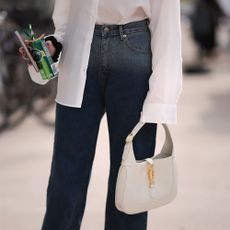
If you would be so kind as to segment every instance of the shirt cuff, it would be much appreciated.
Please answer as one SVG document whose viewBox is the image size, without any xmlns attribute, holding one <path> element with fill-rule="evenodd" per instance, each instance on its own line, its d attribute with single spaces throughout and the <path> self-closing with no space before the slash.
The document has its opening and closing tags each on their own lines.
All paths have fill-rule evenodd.
<svg viewBox="0 0 230 230">
<path fill-rule="evenodd" d="M 34 67 L 33 66 L 28 64 L 27 67 L 29 74 L 30 77 L 32 81 L 40 85 L 45 85 L 50 79 L 43 80 L 40 73 L 35 71 Z"/>
<path fill-rule="evenodd" d="M 147 123 L 156 123 L 173 124 L 177 124 L 177 105 L 175 104 L 161 104 L 149 103 L 145 103 L 144 102 L 143 107 L 141 112 L 140 121 Z"/>
</svg>

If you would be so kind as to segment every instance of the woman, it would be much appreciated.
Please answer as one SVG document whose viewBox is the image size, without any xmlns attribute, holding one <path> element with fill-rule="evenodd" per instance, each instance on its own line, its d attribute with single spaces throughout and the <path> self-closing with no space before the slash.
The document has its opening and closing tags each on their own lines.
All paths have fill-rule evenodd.
<svg viewBox="0 0 230 230">
<path fill-rule="evenodd" d="M 122 0 L 117 1 L 105 0 L 64 1 L 56 0 L 53 16 L 56 29 L 54 35 L 46 38 L 48 46 L 56 61 L 62 44 L 63 50 L 59 65 L 58 86 L 56 100 L 56 115 L 54 147 L 51 170 L 47 192 L 47 205 L 42 230 L 65 230 L 80 229 L 86 202 L 87 191 L 91 173 L 99 127 L 102 116 L 106 113 L 108 123 L 110 147 L 110 166 L 105 216 L 105 230 L 147 230 L 147 212 L 129 215 L 117 210 L 114 203 L 116 179 L 121 160 L 126 137 L 136 124 L 140 120 L 146 123 L 136 136 L 134 143 L 134 148 L 136 159 L 142 159 L 152 156 L 155 148 L 155 143 L 157 123 L 176 124 L 176 104 L 181 91 L 182 79 L 181 36 L 180 25 L 180 0 L 138 0 L 134 1 Z M 32 79 L 39 84 L 44 84 L 48 81 L 41 81 L 40 76 L 34 74 L 29 67 Z"/>
</svg>

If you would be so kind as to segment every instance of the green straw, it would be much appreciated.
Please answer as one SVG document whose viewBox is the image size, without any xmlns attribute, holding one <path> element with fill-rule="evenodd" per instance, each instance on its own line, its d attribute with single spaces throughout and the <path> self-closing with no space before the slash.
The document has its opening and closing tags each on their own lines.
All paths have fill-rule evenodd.
<svg viewBox="0 0 230 230">
<path fill-rule="evenodd" d="M 31 40 L 34 40 L 35 38 L 34 32 L 32 28 L 32 26 L 33 25 L 29 24 L 29 29 L 31 37 Z"/>
</svg>

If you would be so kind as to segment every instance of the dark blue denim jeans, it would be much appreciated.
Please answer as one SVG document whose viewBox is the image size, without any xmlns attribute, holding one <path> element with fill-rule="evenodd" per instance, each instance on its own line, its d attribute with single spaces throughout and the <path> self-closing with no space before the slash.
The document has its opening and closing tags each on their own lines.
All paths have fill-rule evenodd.
<svg viewBox="0 0 230 230">
<path fill-rule="evenodd" d="M 50 176 L 47 191 L 46 211 L 43 222 L 42 230 L 76 230 L 80 229 L 86 203 L 87 191 L 90 179 L 92 166 L 94 157 L 100 122 L 105 112 L 107 116 L 110 147 L 109 151 L 110 157 L 110 168 L 108 182 L 108 190 L 106 202 L 105 219 L 105 230 L 147 230 L 147 212 L 130 215 L 123 213 L 116 209 L 115 204 L 115 188 L 117 175 L 121 160 L 126 137 L 131 131 L 137 122 L 139 121 L 141 109 L 148 90 L 148 81 L 152 71 L 151 35 L 148 26 L 149 20 L 147 19 L 120 25 L 95 25 L 95 29 L 92 41 L 82 108 L 69 107 L 56 102 L 56 112 L 54 145 Z M 157 124 L 153 123 L 146 123 L 134 138 L 133 142 L 136 159 L 140 160 L 154 155 Z M 96 225 L 94 230 L 101 230 Z"/>
</svg>

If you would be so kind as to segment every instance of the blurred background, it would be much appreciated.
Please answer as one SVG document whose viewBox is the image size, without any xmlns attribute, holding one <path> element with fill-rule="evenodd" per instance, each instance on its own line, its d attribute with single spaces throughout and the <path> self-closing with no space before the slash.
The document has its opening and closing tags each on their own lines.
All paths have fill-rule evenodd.
<svg viewBox="0 0 230 230">
<path fill-rule="evenodd" d="M 183 67 L 183 91 L 178 104 L 178 125 L 170 126 L 175 144 L 175 151 L 178 167 L 179 191 L 175 201 L 164 207 L 149 212 L 148 229 L 167 230 L 230 230 L 230 181 L 229 177 L 230 169 L 230 26 L 230 0 L 182 0 L 181 6 L 182 43 Z M 19 45 L 13 33 L 15 29 L 21 31 L 31 22 L 36 34 L 46 33 L 50 34 L 55 30 L 51 18 L 54 1 L 42 0 L 0 0 L 0 230 L 36 230 L 40 229 L 45 209 L 46 190 L 50 171 L 54 132 L 54 118 L 56 89 L 57 79 L 54 79 L 47 84 L 42 86 L 32 82 L 27 72 L 26 63 L 19 58 L 18 51 Z M 103 230 L 104 214 L 108 172 L 109 168 L 109 144 L 106 115 L 102 119 L 98 140 L 93 172 L 89 188 L 86 208 L 82 226 L 82 230 Z M 157 152 L 163 139 L 163 131 L 159 128 Z"/>
</svg>

